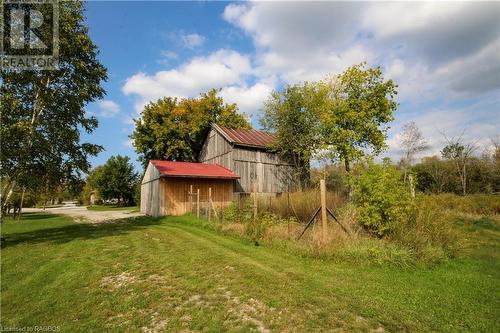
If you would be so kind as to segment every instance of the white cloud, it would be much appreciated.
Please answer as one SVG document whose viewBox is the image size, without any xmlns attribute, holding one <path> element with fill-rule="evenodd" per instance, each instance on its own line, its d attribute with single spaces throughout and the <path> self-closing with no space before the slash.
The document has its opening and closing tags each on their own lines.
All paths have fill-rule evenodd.
<svg viewBox="0 0 500 333">
<path fill-rule="evenodd" d="M 353 27 L 360 7 L 359 3 L 334 3 L 320 2 L 310 3 L 292 2 L 288 3 L 270 2 L 260 2 L 248 4 L 231 4 L 226 6 L 223 16 L 227 21 L 241 28 L 252 38 L 257 49 L 256 60 L 256 73 L 261 76 L 277 76 L 282 82 L 293 83 L 306 80 L 314 80 L 322 78 L 327 74 L 340 72 L 352 64 L 371 60 L 371 55 L 364 46 L 356 41 Z"/>
<path fill-rule="evenodd" d="M 489 98 L 499 91 L 500 83 L 500 20 L 497 3 L 482 4 L 468 3 L 425 3 L 295 2 L 253 2 L 230 4 L 225 7 L 223 18 L 249 37 L 255 46 L 255 53 L 251 56 L 227 49 L 219 50 L 205 56 L 193 58 L 172 69 L 150 73 L 139 72 L 127 79 L 122 89 L 124 93 L 136 97 L 136 111 L 141 111 L 145 103 L 164 96 L 193 97 L 211 88 L 221 88 L 221 96 L 228 102 L 236 102 L 241 111 L 254 116 L 258 114 L 270 92 L 283 84 L 322 78 L 328 74 L 339 73 L 349 66 L 364 61 L 371 65 L 381 65 L 387 78 L 392 78 L 399 86 L 398 100 L 406 103 L 403 110 L 397 113 L 391 134 L 391 150 L 394 152 L 395 130 L 412 117 L 430 139 L 435 150 L 439 145 L 440 136 L 435 124 L 443 125 L 443 129 L 451 133 L 470 125 L 470 133 L 481 136 L 481 131 L 492 132 L 491 126 L 485 128 L 479 125 L 498 111 L 490 105 L 475 105 L 476 109 L 452 107 L 448 105 L 470 98 Z M 201 45 L 205 38 L 196 34 L 187 35 L 181 32 L 175 36 L 178 43 L 191 48 Z M 169 53 L 163 53 L 164 58 L 174 57 Z M 436 106 L 432 111 L 427 108 L 429 104 Z M 484 115 L 473 117 L 468 113 Z M 425 105 L 423 109 L 417 109 L 418 105 Z M 411 113 L 407 109 L 420 111 Z"/>
<path fill-rule="evenodd" d="M 98 102 L 98 106 L 100 110 L 100 116 L 107 118 L 113 117 L 114 116 L 118 113 L 120 112 L 120 108 L 118 104 L 113 101 L 109 100 L 102 100 Z"/>
<path fill-rule="evenodd" d="M 500 133 L 500 129 L 497 124 L 500 122 L 500 115 L 494 115 L 492 119 L 491 115 L 495 113 L 496 107 L 500 101 L 497 96 L 465 107 L 455 108 L 438 107 L 432 108 L 423 113 L 416 113 L 405 115 L 401 115 L 391 126 L 387 142 L 389 149 L 386 155 L 396 160 L 400 159 L 401 155 L 399 135 L 404 124 L 410 121 L 414 121 L 422 132 L 430 147 L 427 151 L 423 152 L 418 156 L 435 155 L 439 155 L 441 149 L 445 146 L 446 142 L 443 133 L 449 138 L 461 136 L 465 142 L 475 143 L 479 146 L 489 144 L 489 139 Z M 484 119 L 490 119 L 488 123 Z"/>
<path fill-rule="evenodd" d="M 431 2 L 399 3 L 393 2 L 391 3 L 372 3 L 363 13 L 363 30 L 372 32 L 376 41 L 383 47 L 388 48 L 396 46 L 409 57 L 422 59 L 434 67 L 461 57 L 470 55 L 482 49 L 498 37 L 500 29 L 499 3 L 447 2 Z"/>
<path fill-rule="evenodd" d="M 472 95 L 489 91 L 500 88 L 500 37 L 498 39 L 472 55 L 455 60 L 438 69 L 436 73 L 452 92 Z"/>
<path fill-rule="evenodd" d="M 135 107 L 137 112 L 141 111 L 143 107 L 147 102 L 152 101 L 164 96 L 179 97 L 193 97 L 212 88 L 221 88 L 232 85 L 240 86 L 245 84 L 245 76 L 250 74 L 252 70 L 250 58 L 235 51 L 222 49 L 215 52 L 205 57 L 196 57 L 174 69 L 157 72 L 151 75 L 140 72 L 127 79 L 121 90 L 128 95 L 135 95 L 138 97 Z"/>
<path fill-rule="evenodd" d="M 330 73 L 337 73 L 353 64 L 366 61 L 371 65 L 382 65 L 386 70 L 386 74 L 396 80 L 401 90 L 400 99 L 419 99 L 461 91 L 475 95 L 498 88 L 500 66 L 498 60 L 500 50 L 495 41 L 500 36 L 500 19 L 498 3 L 431 3 L 427 2 L 405 3 L 316 2 L 310 3 L 252 2 L 243 4 L 231 4 L 226 6 L 223 16 L 225 20 L 242 29 L 253 41 L 257 49 L 256 54 L 257 73 L 264 76 L 275 75 L 285 82 L 291 83 L 299 81 L 316 79 Z M 485 50 L 489 50 L 488 55 L 478 56 Z"/>
<path fill-rule="evenodd" d="M 182 41 L 185 47 L 189 48 L 193 48 L 201 46 L 205 41 L 205 37 L 196 33 L 191 33 L 193 34 L 185 34 L 181 36 Z"/>
<path fill-rule="evenodd" d="M 161 56 L 168 60 L 175 59 L 179 58 L 178 57 L 177 53 L 174 52 L 170 50 L 164 50 L 160 52 Z"/>
<path fill-rule="evenodd" d="M 263 106 L 264 102 L 269 96 L 273 89 L 273 86 L 264 82 L 259 82 L 250 87 L 245 85 L 239 86 L 228 86 L 223 88 L 220 93 L 226 103 L 235 103 L 238 105 L 240 112 L 244 113 L 249 116 L 255 116 L 259 114 Z"/>
</svg>

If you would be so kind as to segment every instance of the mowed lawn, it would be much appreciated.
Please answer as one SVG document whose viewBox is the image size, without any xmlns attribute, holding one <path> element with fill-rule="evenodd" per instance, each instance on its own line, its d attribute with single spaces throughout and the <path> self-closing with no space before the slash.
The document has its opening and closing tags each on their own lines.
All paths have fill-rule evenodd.
<svg viewBox="0 0 500 333">
<path fill-rule="evenodd" d="M 61 332 L 96 332 L 113 331 L 178 332 L 182 331 L 231 332 L 268 331 L 287 332 L 338 331 L 395 331 L 500 332 L 500 300 L 499 230 L 496 223 L 490 221 L 460 220 L 456 224 L 468 237 L 469 245 L 458 258 L 432 268 L 403 269 L 389 266 L 357 265 L 296 256 L 265 245 L 256 247 L 252 243 L 220 234 L 202 226 L 191 217 L 139 218 L 117 223 L 86 224 L 76 223 L 67 218 L 53 215 L 31 214 L 18 223 L 8 220 L 2 225 L 1 278 L 1 323 L 3 327 L 58 326 Z"/>
</svg>

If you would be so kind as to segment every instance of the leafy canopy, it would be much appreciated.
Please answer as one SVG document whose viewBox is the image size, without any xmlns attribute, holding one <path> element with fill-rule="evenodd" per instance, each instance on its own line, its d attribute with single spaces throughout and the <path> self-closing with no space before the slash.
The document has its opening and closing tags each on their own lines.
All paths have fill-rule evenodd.
<svg viewBox="0 0 500 333">
<path fill-rule="evenodd" d="M 97 190 L 101 198 L 105 200 L 112 199 L 117 199 L 121 202 L 124 201 L 129 203 L 133 201 L 135 190 L 138 180 L 138 175 L 134 170 L 134 168 L 130 161 L 129 157 L 117 155 L 110 157 L 104 165 L 95 169 L 89 181 Z"/>
<path fill-rule="evenodd" d="M 272 144 L 271 148 L 281 153 L 283 156 L 292 158 L 296 167 L 296 174 L 301 180 L 302 187 L 306 186 L 309 175 L 309 164 L 312 157 L 321 144 L 320 136 L 320 126 L 319 117 L 321 113 L 324 102 L 325 92 L 317 83 L 305 83 L 287 86 L 281 91 L 274 91 L 265 103 L 264 114 L 260 121 L 264 129 L 276 133 L 276 139 Z"/>
<path fill-rule="evenodd" d="M 261 122 L 263 128 L 276 133 L 277 138 L 272 147 L 285 155 L 293 157 L 303 184 L 308 183 L 303 179 L 308 177 L 309 162 L 314 155 L 322 155 L 331 159 L 344 161 L 347 173 L 350 169 L 350 163 L 364 156 L 370 151 L 374 154 L 380 153 L 386 146 L 385 142 L 388 123 L 393 120 L 393 114 L 398 107 L 394 99 L 397 86 L 390 80 L 384 80 L 380 67 L 368 68 L 362 63 L 351 67 L 339 75 L 319 81 L 286 86 L 283 90 L 273 92 L 265 105 L 265 112 Z"/>
<path fill-rule="evenodd" d="M 394 119 L 392 114 L 396 111 L 398 103 L 393 99 L 397 93 L 396 86 L 392 80 L 385 81 L 380 67 L 372 68 L 365 68 L 365 63 L 352 66 L 333 79 L 323 81 L 322 83 L 328 86 L 330 91 L 328 108 L 322 113 L 323 134 L 326 149 L 330 158 L 344 161 L 348 170 L 350 162 L 366 155 L 368 149 L 374 154 L 379 154 L 386 146 L 385 142 L 387 129 L 386 125 Z"/>
<path fill-rule="evenodd" d="M 217 96 L 217 90 L 213 89 L 197 98 L 181 99 L 166 97 L 160 99 L 145 106 L 140 118 L 135 121 L 135 128 L 131 137 L 140 160 L 145 166 L 150 159 L 159 159 L 181 161 L 196 161 L 212 122 L 228 128 L 250 128 L 250 125 L 238 111 L 236 104 L 226 104 L 221 97 Z"/>
<path fill-rule="evenodd" d="M 86 116 L 84 106 L 88 103 L 103 97 L 105 92 L 101 85 L 102 81 L 107 79 L 107 69 L 97 61 L 98 49 L 89 37 L 88 29 L 84 24 L 84 3 L 75 1 L 60 1 L 59 6 L 59 67 L 55 70 L 1 70 L 0 104 L 2 108 L 0 134 L 2 174 L 9 180 L 2 190 L 6 187 L 6 192 L 16 188 L 53 190 L 62 184 L 77 183 L 83 173 L 87 172 L 90 166 L 88 157 L 99 153 L 103 148 L 98 145 L 80 142 L 80 129 L 90 133 L 98 126 L 97 118 Z"/>
</svg>

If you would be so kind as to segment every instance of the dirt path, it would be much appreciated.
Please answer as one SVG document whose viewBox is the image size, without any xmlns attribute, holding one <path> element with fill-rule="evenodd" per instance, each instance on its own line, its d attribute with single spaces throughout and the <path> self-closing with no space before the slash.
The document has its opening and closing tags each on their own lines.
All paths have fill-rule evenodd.
<svg viewBox="0 0 500 333">
<path fill-rule="evenodd" d="M 65 205 L 65 206 L 54 208 L 46 208 L 45 210 L 36 208 L 27 208 L 23 209 L 23 213 L 26 212 L 40 212 L 58 214 L 65 215 L 69 216 L 73 218 L 78 222 L 97 223 L 107 221 L 127 218 L 141 216 L 144 214 L 137 212 L 131 212 L 126 210 L 120 211 L 121 210 L 105 211 L 93 211 L 89 210 L 84 206 Z"/>
</svg>

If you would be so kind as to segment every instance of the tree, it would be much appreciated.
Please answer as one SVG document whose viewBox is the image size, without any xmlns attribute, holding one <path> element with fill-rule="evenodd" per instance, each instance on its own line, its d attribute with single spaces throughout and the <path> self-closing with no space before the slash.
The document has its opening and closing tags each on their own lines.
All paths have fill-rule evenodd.
<svg viewBox="0 0 500 333">
<path fill-rule="evenodd" d="M 460 178 L 462 193 L 465 196 L 467 193 L 467 166 L 470 159 L 472 155 L 476 149 L 475 145 L 471 143 L 463 143 L 462 137 L 449 139 L 445 135 L 446 142 L 447 140 L 447 145 L 442 149 L 441 153 L 443 157 L 454 162 L 455 166 Z"/>
<path fill-rule="evenodd" d="M 356 189 L 355 194 L 355 203 L 358 208 L 359 220 L 362 225 L 370 231 L 380 236 L 386 235 L 392 232 L 399 223 L 403 223 L 410 218 L 414 204 L 409 189 L 401 179 L 401 175 L 399 171 L 391 165 L 389 160 L 385 160 L 381 165 L 375 164 L 371 161 L 368 161 L 368 167 L 360 172 L 360 175 L 356 179 L 354 185 Z"/>
<path fill-rule="evenodd" d="M 94 198 L 100 199 L 99 193 L 97 189 L 97 180 L 98 176 L 101 172 L 102 167 L 104 166 L 98 166 L 91 170 L 90 172 L 86 178 L 85 180 L 85 184 L 80 194 L 80 201 L 84 204 L 90 204 L 91 202 L 91 196 L 94 195 Z"/>
<path fill-rule="evenodd" d="M 417 189 L 424 192 L 439 194 L 446 191 L 455 191 L 454 184 L 455 174 L 453 165 L 451 165 L 450 161 L 442 160 L 437 156 L 429 156 L 423 158 L 421 162 L 412 167 L 412 172 L 416 174 L 417 180 Z"/>
<path fill-rule="evenodd" d="M 2 185 L 2 210 L 9 200 L 11 193 L 21 190 L 21 201 L 27 189 L 52 189 L 62 184 L 67 184 L 80 178 L 82 173 L 87 172 L 89 167 L 88 157 L 98 154 L 102 150 L 101 146 L 80 142 L 80 129 L 90 133 L 98 126 L 96 117 L 86 117 L 84 108 L 86 104 L 100 98 L 105 94 L 100 82 L 107 79 L 107 72 L 97 59 L 98 50 L 89 37 L 87 28 L 84 24 L 83 2 L 61 1 L 59 5 L 59 64 L 57 70 L 1 70 L 0 104 L 2 108 L 1 114 L 0 143 L 2 147 L 0 157 L 2 172 L 8 182 Z"/>
<path fill-rule="evenodd" d="M 380 67 L 364 69 L 366 64 L 362 63 L 351 67 L 333 79 L 325 80 L 323 84 L 329 86 L 329 106 L 322 115 L 322 135 L 325 141 L 325 148 L 330 158 L 343 161 L 347 173 L 350 173 L 351 162 L 366 155 L 368 151 L 376 155 L 386 148 L 385 142 L 388 123 L 393 120 L 393 114 L 396 110 L 398 105 L 394 98 L 397 93 L 396 86 L 392 80 L 384 80 Z M 350 188 L 349 195 L 352 199 L 352 192 Z"/>
<path fill-rule="evenodd" d="M 135 188 L 138 180 L 138 175 L 134 170 L 134 168 L 130 161 L 129 157 L 117 155 L 110 157 L 104 165 L 94 171 L 91 181 L 95 182 L 95 186 L 99 193 L 102 199 L 107 200 L 114 199 L 118 199 L 118 206 L 122 203 L 132 203 L 134 199 Z"/>
<path fill-rule="evenodd" d="M 498 133 L 497 135 L 491 138 L 491 143 L 493 147 L 493 150 L 492 157 L 496 162 L 500 162 L 500 136 Z"/>
<path fill-rule="evenodd" d="M 426 140 L 424 138 L 422 133 L 413 121 L 404 125 L 401 134 L 401 141 L 400 145 L 403 150 L 404 155 L 402 159 L 403 168 L 404 172 L 404 178 L 406 182 L 408 168 L 413 164 L 414 155 L 425 150 L 429 147 Z"/>
<path fill-rule="evenodd" d="M 300 180 L 299 184 L 302 189 L 308 185 L 310 178 L 309 168 L 311 159 L 314 153 L 319 149 L 321 142 L 319 128 L 320 130 L 319 116 L 324 103 L 326 102 L 326 91 L 321 89 L 321 86 L 316 83 L 306 83 L 291 86 L 287 86 L 281 91 L 274 91 L 265 103 L 264 114 L 260 121 L 263 128 L 276 134 L 276 139 L 272 144 L 271 148 L 277 151 L 285 157 L 293 159 L 296 170 L 296 177 Z"/>
<path fill-rule="evenodd" d="M 217 92 L 214 88 L 207 93 L 201 94 L 199 98 L 181 99 L 165 97 L 146 105 L 139 119 L 135 120 L 135 128 L 131 138 L 134 142 L 134 146 L 144 167 L 152 159 L 160 159 L 180 161 L 196 161 L 204 140 L 212 123 L 231 128 L 250 128 L 250 125 L 238 111 L 236 104 L 225 104 L 222 98 L 217 96 Z"/>
</svg>

